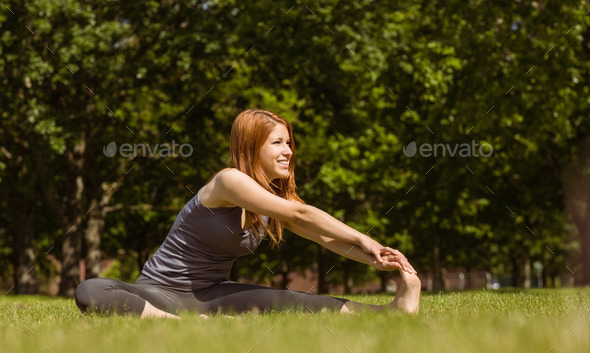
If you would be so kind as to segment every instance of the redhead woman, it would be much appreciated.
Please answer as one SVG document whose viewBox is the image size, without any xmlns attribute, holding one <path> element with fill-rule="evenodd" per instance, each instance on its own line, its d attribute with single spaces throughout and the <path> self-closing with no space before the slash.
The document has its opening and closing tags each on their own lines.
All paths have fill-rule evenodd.
<svg viewBox="0 0 590 353">
<path fill-rule="evenodd" d="M 230 143 L 232 166 L 216 173 L 181 210 L 163 243 L 146 263 L 134 284 L 103 278 L 88 279 L 79 285 L 75 295 L 76 303 L 82 312 L 92 311 L 108 314 L 136 314 L 142 317 L 175 317 L 184 310 L 205 314 L 301 309 L 314 311 L 326 309 L 343 313 L 368 310 L 377 311 L 395 310 L 412 313 L 418 312 L 420 295 L 420 282 L 412 266 L 401 252 L 381 244 L 364 234 L 339 221 L 320 209 L 306 204 L 298 197 L 294 178 L 295 146 L 291 125 L 275 113 L 263 110 L 248 110 L 239 114 L 233 123 Z M 266 235 L 275 246 L 282 242 L 284 228 L 313 241 L 338 254 L 385 271 L 400 270 L 402 280 L 394 301 L 387 305 L 369 305 L 329 296 L 307 294 L 286 289 L 282 290 L 256 285 L 227 281 L 233 262 L 239 257 L 252 253 Z"/>
</svg>

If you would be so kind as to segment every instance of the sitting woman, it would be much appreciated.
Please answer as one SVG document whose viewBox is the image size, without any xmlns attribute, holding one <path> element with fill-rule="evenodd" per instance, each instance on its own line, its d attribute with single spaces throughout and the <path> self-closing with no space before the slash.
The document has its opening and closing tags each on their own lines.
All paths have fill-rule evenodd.
<svg viewBox="0 0 590 353">
<path fill-rule="evenodd" d="M 103 278 L 88 279 L 79 285 L 75 295 L 76 303 L 82 312 L 93 311 L 108 314 L 136 314 L 142 317 L 174 317 L 182 311 L 191 311 L 203 314 L 214 313 L 237 313 L 254 310 L 265 312 L 273 310 L 309 309 L 314 312 L 323 308 L 345 312 L 369 310 L 379 311 L 392 310 L 414 313 L 418 311 L 420 295 L 420 283 L 415 271 L 401 252 L 382 245 L 366 235 L 346 225 L 319 209 L 304 203 L 297 195 L 294 174 L 295 145 L 290 124 L 280 116 L 265 110 L 247 110 L 238 115 L 232 126 L 230 146 L 233 167 L 224 169 L 215 174 L 181 210 L 162 245 L 146 263 L 134 284 Z M 235 260 L 254 251 L 266 233 L 275 245 L 281 244 L 284 228 L 313 241 L 338 254 L 385 271 L 400 270 L 402 281 L 394 301 L 387 305 L 369 305 L 329 296 L 316 295 L 228 281 L 228 276 Z"/>
</svg>

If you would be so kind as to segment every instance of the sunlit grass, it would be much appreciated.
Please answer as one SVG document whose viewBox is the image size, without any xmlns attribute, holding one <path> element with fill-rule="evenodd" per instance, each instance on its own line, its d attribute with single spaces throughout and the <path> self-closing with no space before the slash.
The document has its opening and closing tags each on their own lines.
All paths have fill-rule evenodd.
<svg viewBox="0 0 590 353">
<path fill-rule="evenodd" d="M 577 289 L 514 291 L 480 291 L 423 295 L 420 315 L 414 316 L 392 313 L 379 314 L 369 313 L 345 315 L 325 312 L 312 314 L 303 312 L 275 313 L 266 315 L 246 314 L 232 318 L 213 316 L 206 320 L 192 314 L 184 314 L 181 320 L 163 319 L 142 320 L 136 317 L 117 317 L 85 316 L 80 313 L 72 300 L 34 296 L 5 296 L 0 298 L 0 339 L 2 352 L 52 352 L 57 353 L 90 352 L 252 352 L 435 352 L 536 352 L 545 353 L 553 347 L 552 352 L 590 352 L 590 289 Z M 385 304 L 392 300 L 392 296 L 382 295 L 352 296 L 347 298 L 366 303 Z"/>
</svg>

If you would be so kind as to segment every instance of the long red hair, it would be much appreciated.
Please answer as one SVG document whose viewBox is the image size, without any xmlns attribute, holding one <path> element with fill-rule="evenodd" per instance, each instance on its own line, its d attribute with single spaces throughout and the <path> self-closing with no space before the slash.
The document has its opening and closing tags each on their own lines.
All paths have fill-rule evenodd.
<svg viewBox="0 0 590 353">
<path fill-rule="evenodd" d="M 232 125 L 230 141 L 231 166 L 248 175 L 269 192 L 288 200 L 304 203 L 297 194 L 294 175 L 296 148 L 291 125 L 285 119 L 274 113 L 264 110 L 245 110 L 238 115 Z M 282 124 L 287 128 L 291 144 L 292 155 L 289 162 L 289 176 L 285 178 L 279 178 L 272 180 L 265 174 L 258 156 L 263 145 L 277 124 Z M 283 221 L 271 218 L 267 226 L 261 216 L 250 211 L 246 210 L 246 217 L 250 222 L 256 235 L 261 236 L 268 234 L 272 241 L 273 246 L 280 245 L 283 239 Z"/>
</svg>

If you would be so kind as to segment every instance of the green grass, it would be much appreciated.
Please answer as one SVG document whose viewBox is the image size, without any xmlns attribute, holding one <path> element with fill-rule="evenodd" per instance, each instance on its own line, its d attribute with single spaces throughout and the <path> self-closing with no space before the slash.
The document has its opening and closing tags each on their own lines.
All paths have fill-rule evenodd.
<svg viewBox="0 0 590 353">
<path fill-rule="evenodd" d="M 160 319 L 142 320 L 136 317 L 117 317 L 85 316 L 80 313 L 72 300 L 34 296 L 0 296 L 0 351 L 5 352 L 51 352 L 55 353 L 92 352 L 110 353 L 125 352 L 235 352 L 243 353 L 278 352 L 435 352 L 536 352 L 590 352 L 590 291 L 586 287 L 577 289 L 513 291 L 482 291 L 423 295 L 420 315 L 412 316 L 395 313 L 367 313 L 346 315 L 324 312 L 315 314 L 295 312 L 261 315 L 247 314 L 233 318 L 215 316 L 205 320 L 195 315 L 183 315 L 182 320 Z M 366 303 L 383 304 L 392 300 L 392 296 L 374 295 L 370 296 L 351 296 L 347 298 Z"/>
</svg>

